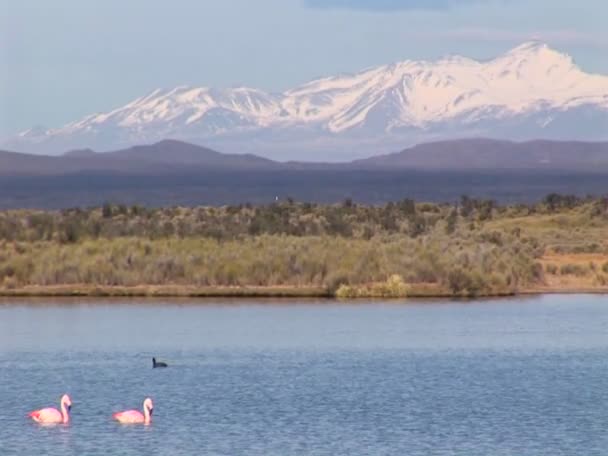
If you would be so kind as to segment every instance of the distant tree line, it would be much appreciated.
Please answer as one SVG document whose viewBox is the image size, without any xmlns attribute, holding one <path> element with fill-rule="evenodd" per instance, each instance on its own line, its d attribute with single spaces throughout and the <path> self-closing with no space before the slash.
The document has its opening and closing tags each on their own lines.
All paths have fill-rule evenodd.
<svg viewBox="0 0 608 456">
<path fill-rule="evenodd" d="M 0 238 L 9 241 L 36 241 L 41 240 L 74 243 L 82 239 L 137 237 L 156 239 L 174 237 L 205 237 L 220 240 L 228 240 L 251 236 L 267 235 L 318 236 L 322 235 L 366 239 L 379 235 L 398 234 L 413 238 L 426 234 L 442 221 L 448 234 L 452 234 L 460 223 L 470 227 L 490 220 L 544 213 L 548 214 L 585 205 L 592 206 L 591 216 L 606 215 L 607 198 L 582 198 L 571 195 L 550 194 L 537 204 L 498 205 L 495 201 L 462 196 L 458 202 L 453 204 L 418 203 L 408 199 L 377 206 L 357 204 L 348 198 L 342 204 L 326 205 L 289 200 L 281 203 L 254 206 L 249 204 L 219 207 L 185 207 L 151 208 L 106 203 L 100 208 L 75 208 L 56 211 L 16 210 L 0 212 Z"/>
</svg>

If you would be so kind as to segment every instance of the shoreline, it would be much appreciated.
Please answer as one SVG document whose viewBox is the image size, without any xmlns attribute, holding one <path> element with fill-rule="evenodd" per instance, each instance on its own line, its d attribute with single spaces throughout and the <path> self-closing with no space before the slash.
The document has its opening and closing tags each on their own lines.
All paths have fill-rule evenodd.
<svg viewBox="0 0 608 456">
<path fill-rule="evenodd" d="M 316 287 L 203 287 L 175 285 L 102 286 L 78 285 L 55 285 L 51 286 L 30 286 L 14 288 L 0 288 L 0 298 L 63 297 L 81 297 L 168 298 L 319 298 L 344 300 L 325 288 Z M 471 298 L 485 298 L 553 294 L 608 294 L 608 286 L 586 287 L 561 287 L 539 286 L 532 287 L 513 292 L 485 293 L 473 296 L 459 295 L 438 287 L 423 286 L 418 288 L 414 286 L 410 290 L 408 294 L 403 296 L 386 296 L 360 295 L 349 299 L 390 299 L 443 298 L 448 299 Z"/>
<path fill-rule="evenodd" d="M 155 298 L 159 297 L 176 298 L 186 297 L 191 298 L 197 297 L 240 298 L 266 297 L 271 298 L 312 298 L 317 297 L 330 298 L 334 297 L 326 289 L 313 287 L 202 287 L 179 285 L 156 285 L 120 286 L 54 285 L 52 286 L 29 286 L 10 289 L 0 288 L 0 297 L 120 297 Z"/>
</svg>

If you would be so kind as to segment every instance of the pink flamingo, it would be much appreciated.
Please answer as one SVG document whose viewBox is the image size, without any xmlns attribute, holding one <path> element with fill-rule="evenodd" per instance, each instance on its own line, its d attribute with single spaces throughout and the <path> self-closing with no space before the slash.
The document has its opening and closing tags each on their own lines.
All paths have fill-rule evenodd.
<svg viewBox="0 0 608 456">
<path fill-rule="evenodd" d="M 146 398 L 143 403 L 143 414 L 137 410 L 129 410 L 113 414 L 113 418 L 122 424 L 141 424 L 148 425 L 151 423 L 151 419 L 153 411 L 153 404 L 152 399 Z"/>
<path fill-rule="evenodd" d="M 28 416 L 38 423 L 45 424 L 65 424 L 69 423 L 70 418 L 69 414 L 72 404 L 70 397 L 66 394 L 64 394 L 61 399 L 60 404 L 61 411 L 54 408 L 45 408 L 33 411 L 28 414 Z"/>
</svg>

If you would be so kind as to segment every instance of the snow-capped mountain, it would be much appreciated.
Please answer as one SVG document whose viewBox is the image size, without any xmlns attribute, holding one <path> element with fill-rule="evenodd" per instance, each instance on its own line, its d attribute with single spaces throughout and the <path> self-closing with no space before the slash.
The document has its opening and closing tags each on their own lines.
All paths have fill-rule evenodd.
<svg viewBox="0 0 608 456">
<path fill-rule="evenodd" d="M 5 147 L 20 151 L 58 153 L 71 149 L 88 147 L 98 150 L 107 150 L 172 138 L 209 146 L 227 152 L 252 152 L 275 159 L 326 160 L 349 159 L 395 151 L 417 142 L 453 137 L 480 136 L 514 139 L 542 138 L 599 140 L 608 138 L 608 76 L 584 73 L 570 57 L 538 42 L 530 42 L 517 47 L 493 60 L 481 62 L 462 57 L 448 57 L 435 62 L 407 61 L 367 69 L 355 74 L 335 76 L 316 80 L 277 95 L 252 88 L 218 89 L 191 87 L 157 90 L 110 112 L 91 115 L 56 129 L 45 130 L 37 127 L 12 138 Z"/>
</svg>

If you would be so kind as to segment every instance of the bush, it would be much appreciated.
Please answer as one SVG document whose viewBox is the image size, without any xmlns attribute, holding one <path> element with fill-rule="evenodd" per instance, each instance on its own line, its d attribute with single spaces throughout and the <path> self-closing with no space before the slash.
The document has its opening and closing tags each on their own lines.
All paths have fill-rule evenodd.
<svg viewBox="0 0 608 456">
<path fill-rule="evenodd" d="M 392 274 L 385 282 L 375 283 L 368 285 L 352 285 L 341 284 L 335 293 L 335 297 L 344 298 L 370 297 L 375 298 L 400 298 L 407 297 L 409 290 L 409 286 L 404 282 L 402 277 L 396 274 Z"/>
<path fill-rule="evenodd" d="M 452 293 L 457 295 L 460 294 L 464 294 L 473 287 L 473 281 L 469 273 L 461 268 L 457 268 L 449 271 L 447 278 L 448 286 Z"/>
<path fill-rule="evenodd" d="M 343 287 L 348 286 L 349 280 L 345 274 L 337 273 L 331 275 L 325 280 L 324 284 L 330 294 L 334 294 L 338 295 L 338 291 Z M 344 289 L 342 293 L 345 293 Z"/>
<path fill-rule="evenodd" d="M 560 275 L 566 275 L 585 276 L 589 272 L 588 268 L 582 265 L 578 264 L 573 264 L 569 263 L 561 266 L 560 269 Z"/>
<path fill-rule="evenodd" d="M 17 288 L 18 283 L 16 279 L 13 277 L 5 277 L 3 283 L 4 288 L 9 289 L 9 290 Z"/>
<path fill-rule="evenodd" d="M 545 268 L 545 271 L 549 274 L 556 275 L 558 272 L 558 267 L 554 264 L 547 264 Z"/>
</svg>

